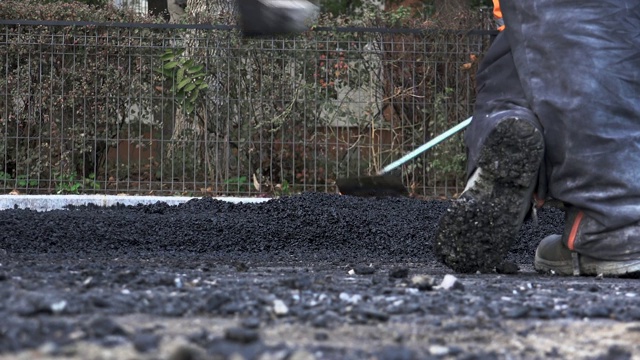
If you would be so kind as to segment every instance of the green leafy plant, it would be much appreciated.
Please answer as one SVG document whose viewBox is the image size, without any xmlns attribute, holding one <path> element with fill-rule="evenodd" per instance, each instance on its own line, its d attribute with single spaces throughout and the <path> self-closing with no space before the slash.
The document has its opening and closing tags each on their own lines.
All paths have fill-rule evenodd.
<svg viewBox="0 0 640 360">
<path fill-rule="evenodd" d="M 247 177 L 245 176 L 240 176 L 236 177 L 233 177 L 228 179 L 224 181 L 224 184 L 231 190 L 237 192 L 242 192 L 246 191 L 246 192 L 250 191 L 251 185 Z"/>
<path fill-rule="evenodd" d="M 411 9 L 405 6 L 399 6 L 398 8 L 392 11 L 388 14 L 390 22 L 393 25 L 398 26 L 402 25 L 405 20 L 411 17 Z"/>
<path fill-rule="evenodd" d="M 28 187 L 37 187 L 38 185 L 38 181 L 34 179 L 29 179 L 27 175 L 20 175 L 16 177 L 17 183 L 18 186 L 23 188 Z"/>
<path fill-rule="evenodd" d="M 76 182 L 72 182 L 68 183 L 64 182 L 61 182 L 56 184 L 56 193 L 59 194 L 79 194 L 79 190 L 82 186 L 82 183 Z M 72 181 L 70 178 L 68 181 Z M 59 180 L 60 182 L 60 179 L 56 179 Z"/>
<path fill-rule="evenodd" d="M 163 63 L 162 68 L 155 70 L 167 79 L 172 81 L 173 84 L 170 90 L 177 102 L 187 114 L 192 114 L 201 91 L 206 89 L 208 85 L 205 81 L 206 72 L 203 65 L 195 63 L 192 58 L 187 58 L 182 56 L 184 49 L 174 50 L 168 48 L 162 56 Z"/>
<path fill-rule="evenodd" d="M 18 175 L 15 179 L 9 174 L 5 172 L 1 171 L 0 172 L 0 181 L 5 181 L 5 182 L 13 180 L 17 181 L 14 183 L 19 187 L 23 188 L 30 187 L 34 188 L 38 186 L 39 184 L 38 180 L 34 179 L 28 179 L 30 178 L 26 175 Z"/>
<path fill-rule="evenodd" d="M 56 194 L 79 194 L 80 190 L 91 189 L 97 190 L 100 189 L 100 184 L 96 182 L 94 174 L 90 174 L 88 178 L 83 179 L 78 177 L 76 173 L 65 175 L 61 174 L 55 177 L 56 181 Z"/>
<path fill-rule="evenodd" d="M 224 183 L 228 185 L 239 184 L 248 184 L 247 177 L 245 176 L 240 176 L 238 177 L 230 178 L 225 181 Z"/>
<path fill-rule="evenodd" d="M 100 184 L 97 182 L 96 177 L 94 173 L 90 173 L 88 177 L 84 179 L 85 186 L 87 186 L 91 188 L 92 189 L 97 190 L 101 188 Z"/>
<path fill-rule="evenodd" d="M 292 193 L 292 189 L 291 189 L 288 181 L 287 180 L 283 180 L 281 184 L 277 184 L 274 189 L 274 195 L 277 196 L 284 196 L 291 195 Z"/>
</svg>

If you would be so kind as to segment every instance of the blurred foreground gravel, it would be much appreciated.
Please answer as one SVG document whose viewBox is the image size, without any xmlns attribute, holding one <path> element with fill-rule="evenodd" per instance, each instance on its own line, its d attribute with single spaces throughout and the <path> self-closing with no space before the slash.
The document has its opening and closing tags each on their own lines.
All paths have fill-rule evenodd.
<svg viewBox="0 0 640 360">
<path fill-rule="evenodd" d="M 632 359 L 640 349 L 640 308 L 638 280 L 587 278 L 565 278 L 536 274 L 530 267 L 538 240 L 563 228 L 563 212 L 554 208 L 540 210 L 538 226 L 528 220 L 508 257 L 516 266 L 514 274 L 455 274 L 435 260 L 430 244 L 446 202 L 411 199 L 368 199 L 310 193 L 254 204 L 235 204 L 209 199 L 194 200 L 178 206 L 159 205 L 101 208 L 91 206 L 46 212 L 23 210 L 0 210 L 0 358 L 147 359 L 533 359 L 554 358 L 577 359 Z"/>
</svg>

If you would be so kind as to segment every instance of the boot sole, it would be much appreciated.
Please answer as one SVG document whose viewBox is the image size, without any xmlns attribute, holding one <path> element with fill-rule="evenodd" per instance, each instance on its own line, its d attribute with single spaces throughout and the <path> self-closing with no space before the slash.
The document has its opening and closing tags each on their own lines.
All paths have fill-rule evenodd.
<svg viewBox="0 0 640 360">
<path fill-rule="evenodd" d="M 595 276 L 600 275 L 612 277 L 629 277 L 636 278 L 640 277 L 640 260 L 618 261 L 610 261 L 598 260 L 583 256 L 580 260 L 580 276 Z M 534 263 L 534 267 L 537 272 L 547 274 L 552 272 L 557 275 L 566 276 L 573 276 L 573 263 L 568 261 L 551 261 L 545 260 L 536 255 Z"/>
<path fill-rule="evenodd" d="M 440 260 L 455 271 L 463 273 L 482 272 L 491 272 L 503 261 L 519 231 L 530 204 L 544 150 L 544 140 L 539 130 L 528 121 L 516 118 L 507 118 L 498 124 L 486 140 L 478 162 L 479 171 L 470 182 L 462 196 L 452 204 L 440 220 L 439 229 L 434 246 L 435 251 Z"/>
</svg>

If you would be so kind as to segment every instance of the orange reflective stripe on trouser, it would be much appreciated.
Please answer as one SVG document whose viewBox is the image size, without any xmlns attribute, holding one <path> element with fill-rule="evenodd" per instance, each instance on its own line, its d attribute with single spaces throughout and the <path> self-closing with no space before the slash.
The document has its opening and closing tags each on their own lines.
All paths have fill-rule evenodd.
<svg viewBox="0 0 640 360">
<path fill-rule="evenodd" d="M 505 26 L 504 21 L 501 10 L 499 0 L 493 0 L 494 7 L 494 11 L 493 12 L 496 23 L 497 27 L 498 25 L 498 30 L 500 31 L 504 30 Z"/>
<path fill-rule="evenodd" d="M 580 224 L 584 215 L 583 211 L 579 211 L 576 215 L 575 219 L 574 219 L 567 243 L 567 247 L 571 250 L 573 251 L 575 247 L 575 242 Z"/>
</svg>

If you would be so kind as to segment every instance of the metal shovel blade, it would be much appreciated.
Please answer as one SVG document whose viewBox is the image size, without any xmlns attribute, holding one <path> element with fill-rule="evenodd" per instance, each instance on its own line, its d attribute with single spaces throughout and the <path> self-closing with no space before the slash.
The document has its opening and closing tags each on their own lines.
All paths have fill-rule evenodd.
<svg viewBox="0 0 640 360">
<path fill-rule="evenodd" d="M 379 175 L 375 176 L 369 176 L 352 178 L 338 179 L 335 181 L 340 194 L 361 197 L 391 197 L 408 196 L 409 194 L 400 177 L 388 175 Z"/>
<path fill-rule="evenodd" d="M 257 37 L 299 33 L 309 29 L 312 18 L 318 14 L 318 7 L 312 3 L 306 0 L 238 0 L 239 20 L 240 26 L 243 36 L 248 37 Z"/>
<path fill-rule="evenodd" d="M 347 195 L 367 197 L 386 196 L 409 196 L 408 192 L 405 186 L 403 185 L 400 177 L 393 177 L 386 174 L 448 138 L 466 127 L 470 124 L 472 117 L 470 117 L 414 150 L 383 168 L 381 172 L 375 176 L 340 179 L 336 179 L 336 185 L 340 194 Z"/>
</svg>

